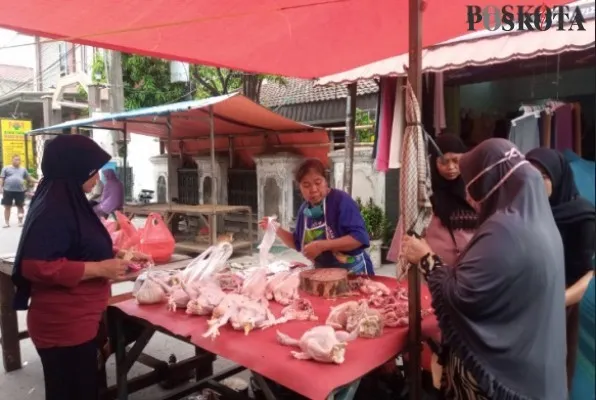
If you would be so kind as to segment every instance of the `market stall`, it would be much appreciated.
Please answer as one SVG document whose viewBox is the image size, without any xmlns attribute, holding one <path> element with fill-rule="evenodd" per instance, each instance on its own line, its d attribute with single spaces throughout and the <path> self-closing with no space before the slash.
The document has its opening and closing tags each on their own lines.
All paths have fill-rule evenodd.
<svg viewBox="0 0 596 400">
<path fill-rule="evenodd" d="M 231 159 L 236 155 L 247 164 L 254 164 L 253 157 L 273 146 L 278 152 L 288 148 L 302 156 L 315 157 L 327 163 L 328 137 L 324 130 L 287 119 L 239 94 L 235 93 L 211 98 L 165 105 L 72 121 L 32 131 L 30 135 L 46 134 L 76 128 L 118 130 L 124 133 L 125 138 L 131 133 L 156 137 L 163 143 L 168 155 L 168 177 L 172 176 L 172 157 L 183 141 L 186 152 L 194 154 L 210 154 L 212 171 L 216 171 L 216 153 L 227 153 Z M 217 195 L 219 186 L 228 184 L 212 178 L 211 198 L 209 203 L 198 205 L 177 205 L 172 202 L 171 190 L 168 190 L 167 205 L 127 205 L 125 211 L 134 214 L 146 214 L 153 211 L 172 217 L 176 215 L 199 216 L 205 220 L 209 234 L 209 240 L 205 243 L 196 240 L 179 244 L 179 250 L 198 254 L 217 241 L 218 229 L 216 216 L 232 213 L 248 213 L 249 239 L 233 243 L 235 247 L 251 250 L 252 212 L 249 206 L 218 205 Z M 124 152 L 124 165 L 127 160 Z M 125 187 L 127 179 L 125 174 L 124 181 Z"/>
</svg>

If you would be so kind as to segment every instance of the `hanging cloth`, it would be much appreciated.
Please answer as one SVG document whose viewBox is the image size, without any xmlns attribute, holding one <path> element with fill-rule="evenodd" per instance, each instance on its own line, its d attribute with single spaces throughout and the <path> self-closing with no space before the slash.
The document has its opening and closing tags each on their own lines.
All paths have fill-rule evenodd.
<svg viewBox="0 0 596 400">
<path fill-rule="evenodd" d="M 395 98 L 396 78 L 387 78 L 386 90 L 383 90 L 382 97 L 380 127 L 379 138 L 375 166 L 378 171 L 385 172 L 387 171 L 389 164 L 389 152 L 391 132 L 391 127 L 393 119 L 393 114 Z"/>
<path fill-rule="evenodd" d="M 444 91 L 444 77 L 443 72 L 438 72 L 434 74 L 435 79 L 434 86 L 434 129 L 435 135 L 439 135 L 446 126 L 445 106 Z"/>
<path fill-rule="evenodd" d="M 401 147 L 404 130 L 405 129 L 404 120 L 405 78 L 399 77 L 396 81 L 396 86 L 394 106 L 390 143 L 389 156 L 389 169 L 397 169 L 401 167 Z"/>
</svg>

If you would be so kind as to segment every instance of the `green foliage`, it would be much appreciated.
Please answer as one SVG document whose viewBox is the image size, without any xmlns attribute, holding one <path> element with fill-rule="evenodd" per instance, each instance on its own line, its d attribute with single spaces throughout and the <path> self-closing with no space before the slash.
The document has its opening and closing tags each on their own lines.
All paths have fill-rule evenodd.
<svg viewBox="0 0 596 400">
<path fill-rule="evenodd" d="M 91 68 L 91 72 L 92 82 L 95 84 L 104 84 L 107 82 L 106 71 L 106 67 L 104 58 L 102 54 L 98 52 L 96 52 L 93 58 Z"/>
<path fill-rule="evenodd" d="M 169 62 L 161 59 L 127 54 L 122 53 L 122 59 L 123 77 L 125 104 L 125 109 L 134 109 L 159 105 L 178 101 L 182 101 L 188 90 L 185 84 L 180 82 L 170 83 L 170 69 Z"/>
<path fill-rule="evenodd" d="M 370 117 L 369 113 L 365 111 L 360 109 L 356 109 L 355 121 L 355 125 L 358 126 L 375 125 L 375 120 Z M 359 142 L 368 143 L 374 142 L 375 132 L 374 127 L 369 128 L 361 129 L 357 129 L 357 137 Z"/>
<path fill-rule="evenodd" d="M 236 71 L 230 70 L 223 68 L 210 67 L 198 65 L 191 65 L 190 70 L 191 78 L 196 89 L 195 97 L 200 99 L 232 93 L 242 87 L 242 74 Z"/>
<path fill-rule="evenodd" d="M 384 211 L 370 199 L 365 206 L 359 197 L 356 201 L 364 220 L 367 231 L 371 240 L 384 240 L 387 233 L 388 225 Z"/>
</svg>

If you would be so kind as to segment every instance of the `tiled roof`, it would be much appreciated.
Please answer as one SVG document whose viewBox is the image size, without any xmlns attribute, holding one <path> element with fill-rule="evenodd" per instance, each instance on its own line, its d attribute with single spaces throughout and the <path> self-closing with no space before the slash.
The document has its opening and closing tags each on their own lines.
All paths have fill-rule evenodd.
<svg viewBox="0 0 596 400">
<path fill-rule="evenodd" d="M 2 64 L 0 64 L 0 80 L 16 82 L 23 83 L 34 80 L 34 72 L 32 68 L 21 66 Z"/>
<path fill-rule="evenodd" d="M 286 78 L 287 83 L 285 85 L 269 82 L 263 82 L 260 95 L 260 103 L 265 106 L 270 107 L 277 107 L 287 105 L 302 104 L 320 102 L 345 98 L 347 97 L 347 89 L 345 85 L 325 86 L 315 86 L 316 81 L 296 78 Z M 364 80 L 358 82 L 358 96 L 374 93 L 378 92 L 378 84 L 373 80 Z"/>
</svg>

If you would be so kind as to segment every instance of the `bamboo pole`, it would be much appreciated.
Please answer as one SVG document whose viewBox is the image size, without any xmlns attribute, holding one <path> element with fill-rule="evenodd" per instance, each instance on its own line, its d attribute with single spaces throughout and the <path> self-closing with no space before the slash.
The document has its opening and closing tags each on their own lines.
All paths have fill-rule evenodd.
<svg viewBox="0 0 596 400">
<path fill-rule="evenodd" d="M 217 222 L 216 211 L 217 203 L 218 183 L 215 176 L 216 167 L 215 150 L 215 136 L 214 113 L 214 109 L 212 105 L 209 108 L 210 143 L 211 167 L 212 172 L 211 181 L 211 191 L 212 189 L 211 197 L 213 210 L 212 215 L 210 219 L 210 228 L 209 226 L 211 241 L 211 245 L 215 245 L 217 236 Z"/>
<path fill-rule="evenodd" d="M 420 287 L 420 277 L 417 268 L 412 268 L 408 271 L 409 315 L 409 369 L 408 373 L 409 381 L 409 400 L 418 400 L 422 399 L 421 364 L 421 310 Z M 409 58 L 408 77 L 411 86 L 421 108 L 422 108 L 422 72 L 421 68 L 422 56 L 422 20 L 421 9 L 423 0 L 409 0 Z"/>
<path fill-rule="evenodd" d="M 353 173 L 353 159 L 355 136 L 355 121 L 356 107 L 357 83 L 353 82 L 348 85 L 348 95 L 346 105 L 346 121 L 345 144 L 344 171 L 343 182 L 343 190 L 351 195 L 352 191 Z"/>
</svg>

